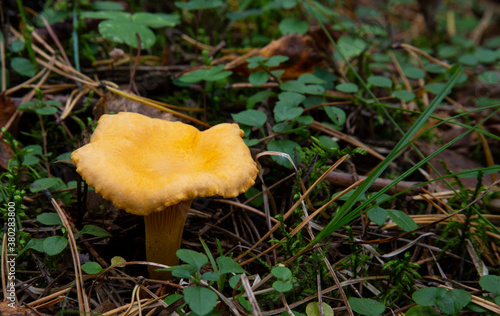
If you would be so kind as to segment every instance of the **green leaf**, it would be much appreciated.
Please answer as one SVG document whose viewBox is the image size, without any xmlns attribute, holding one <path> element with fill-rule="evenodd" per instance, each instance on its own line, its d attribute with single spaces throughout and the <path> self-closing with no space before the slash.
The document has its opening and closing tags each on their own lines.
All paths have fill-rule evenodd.
<svg viewBox="0 0 500 316">
<path fill-rule="evenodd" d="M 18 52 L 22 51 L 25 47 L 25 45 L 23 41 L 19 40 L 14 40 L 16 41 L 11 42 L 10 47 L 10 51 L 13 52 Z"/>
<path fill-rule="evenodd" d="M 37 221 L 45 225 L 62 225 L 62 222 L 58 214 L 56 213 L 42 213 L 36 217 Z"/>
<path fill-rule="evenodd" d="M 273 96 L 277 95 L 273 92 L 271 91 L 260 91 L 247 99 L 247 102 L 246 107 L 249 109 L 253 108 L 255 104 L 263 101 L 267 99 L 272 96 Z"/>
<path fill-rule="evenodd" d="M 40 27 L 44 27 L 44 23 L 43 22 L 42 17 L 46 19 L 50 26 L 56 23 L 64 21 L 67 18 L 71 16 L 71 10 L 61 10 L 57 11 L 50 7 L 44 6 L 47 7 L 41 13 L 36 16 L 35 20 L 35 24 Z"/>
<path fill-rule="evenodd" d="M 247 273 L 245 269 L 244 269 L 236 262 L 230 258 L 225 256 L 221 256 L 216 259 L 219 270 L 219 274 L 234 273 Z"/>
<path fill-rule="evenodd" d="M 180 278 L 190 279 L 192 274 L 189 270 L 184 269 L 180 268 L 176 268 L 171 270 L 172 276 Z"/>
<path fill-rule="evenodd" d="M 31 166 L 37 164 L 40 160 L 39 158 L 32 154 L 28 154 L 24 156 L 23 159 L 22 165 L 27 166 Z"/>
<path fill-rule="evenodd" d="M 265 123 L 267 120 L 267 115 L 263 112 L 258 110 L 250 109 L 251 110 L 246 110 L 236 114 L 232 114 L 232 118 L 236 121 L 243 124 L 250 126 L 255 126 L 262 127 Z"/>
<path fill-rule="evenodd" d="M 282 3 L 281 4 L 281 7 L 285 9 L 290 9 L 294 8 L 297 4 L 298 0 L 282 0 L 278 2 Z"/>
<path fill-rule="evenodd" d="M 61 154 L 57 156 L 55 160 L 57 161 L 55 162 L 63 161 L 63 160 L 67 161 L 71 161 L 71 153 L 73 152 L 68 152 Z"/>
<path fill-rule="evenodd" d="M 298 77 L 298 81 L 304 84 L 324 84 L 328 82 L 320 78 L 313 74 L 307 73 L 305 73 Z"/>
<path fill-rule="evenodd" d="M 303 111 L 303 109 L 297 106 L 305 99 L 304 95 L 292 92 L 284 92 L 279 94 L 279 100 L 275 106 L 274 111 L 275 121 L 280 122 L 286 120 L 291 120 L 301 115 Z"/>
<path fill-rule="evenodd" d="M 81 264 L 81 268 L 85 273 L 90 274 L 96 274 L 102 271 L 103 269 L 99 263 L 95 262 L 87 262 L 82 265 Z"/>
<path fill-rule="evenodd" d="M 261 142 L 257 139 L 249 139 L 245 138 L 243 139 L 244 143 L 248 146 L 246 147 L 251 147 Z"/>
<path fill-rule="evenodd" d="M 433 306 L 437 304 L 437 303 L 436 299 L 439 291 L 442 291 L 447 289 L 435 287 L 424 287 L 426 288 L 419 289 L 412 294 L 412 299 L 418 304 L 424 306 Z"/>
<path fill-rule="evenodd" d="M 186 287 L 183 291 L 184 299 L 191 309 L 194 312 L 199 315 L 203 315 L 207 314 L 213 310 L 217 304 L 218 297 L 216 293 L 207 288 L 196 286 Z"/>
<path fill-rule="evenodd" d="M 269 67 L 276 67 L 280 65 L 283 62 L 287 61 L 289 58 L 288 56 L 280 55 L 276 55 L 268 58 L 267 61 L 264 61 L 264 65 L 268 66 Z"/>
<path fill-rule="evenodd" d="M 345 112 L 341 109 L 337 107 L 331 106 L 325 106 L 324 108 L 326 113 L 333 123 L 338 126 L 342 126 L 345 122 L 346 120 L 346 116 Z"/>
<path fill-rule="evenodd" d="M 126 263 L 126 261 L 123 257 L 119 256 L 113 256 L 111 259 L 111 265 L 115 266 L 120 267 L 124 266 L 123 263 Z"/>
<path fill-rule="evenodd" d="M 292 276 L 292 273 L 290 269 L 286 267 L 282 266 L 275 266 L 271 271 L 271 273 L 277 278 L 283 280 L 290 280 Z"/>
<path fill-rule="evenodd" d="M 298 154 L 295 150 L 301 147 L 295 142 L 291 140 L 273 140 L 268 143 L 267 148 L 270 151 L 275 151 L 284 153 L 288 154 L 293 161 L 297 159 L 296 163 L 300 162 L 300 158 Z M 294 168 L 293 167 L 288 159 L 284 157 L 278 156 L 272 156 L 272 158 L 275 162 L 290 169 Z"/>
<path fill-rule="evenodd" d="M 129 20 L 107 20 L 101 22 L 98 27 L 101 35 L 108 40 L 119 43 L 124 43 L 134 48 L 138 48 L 138 40 L 136 34 L 139 34 L 141 41 L 141 48 L 144 49 L 151 47 L 155 43 L 156 39 L 155 35 L 152 30 L 145 26 L 140 24 L 134 23 Z"/>
<path fill-rule="evenodd" d="M 164 302 L 168 305 L 170 305 L 174 303 L 180 299 L 184 297 L 183 296 L 182 294 L 169 294 L 164 300 Z"/>
<path fill-rule="evenodd" d="M 490 63 L 495 61 L 498 57 L 495 51 L 488 49 L 480 48 L 474 54 L 478 61 L 482 63 Z"/>
<path fill-rule="evenodd" d="M 66 247 L 68 243 L 68 241 L 65 237 L 61 236 L 53 236 L 46 238 L 43 242 L 43 252 L 50 256 L 56 255 L 63 251 Z"/>
<path fill-rule="evenodd" d="M 306 309 L 306 315 L 309 316 L 319 316 L 321 315 L 318 302 L 311 302 L 307 304 Z M 331 307 L 327 304 L 323 302 L 322 305 L 323 311 L 323 315 L 326 316 L 333 316 L 334 314 L 332 307 Z"/>
<path fill-rule="evenodd" d="M 294 106 L 282 101 L 278 101 L 275 106 L 274 111 L 274 115 L 276 122 L 279 122 L 287 120 L 291 120 L 296 118 L 300 116 L 303 112 L 303 108 Z"/>
<path fill-rule="evenodd" d="M 301 124 L 305 125 L 309 125 L 313 123 L 314 122 L 314 118 L 311 116 L 302 116 L 298 117 L 294 120 Z"/>
<path fill-rule="evenodd" d="M 255 71 L 249 75 L 249 81 L 252 85 L 257 86 L 259 86 L 265 83 L 269 80 L 269 74 L 265 72 L 261 71 Z"/>
<path fill-rule="evenodd" d="M 132 22 L 143 25 L 149 27 L 153 28 L 174 27 L 180 23 L 180 17 L 177 13 L 170 14 L 158 13 L 154 13 L 140 12 L 132 15 Z"/>
<path fill-rule="evenodd" d="M 49 189 L 54 187 L 63 183 L 61 179 L 53 177 L 54 178 L 42 178 L 37 180 L 32 183 L 30 187 L 30 191 L 34 193 L 39 192 L 45 189 Z"/>
<path fill-rule="evenodd" d="M 461 49 L 458 47 L 456 47 L 448 45 L 440 45 L 438 48 L 438 57 L 443 58 L 449 58 L 454 56 L 458 54 Z"/>
<path fill-rule="evenodd" d="M 379 87 L 387 88 L 391 88 L 393 84 L 391 80 L 385 77 L 379 76 L 372 76 L 368 78 L 367 81 L 374 86 Z"/>
<path fill-rule="evenodd" d="M 336 142 L 331 138 L 325 135 L 320 135 L 318 138 L 318 139 L 321 143 L 323 145 L 328 148 L 332 149 L 335 148 L 339 148 L 339 146 L 337 142 Z"/>
<path fill-rule="evenodd" d="M 268 58 L 263 56 L 257 55 L 259 56 L 253 56 L 246 59 L 246 61 L 248 64 L 248 68 L 251 69 L 258 67 L 260 63 L 265 61 L 269 59 Z"/>
<path fill-rule="evenodd" d="M 77 236 L 85 234 L 89 234 L 98 237 L 108 237 L 112 236 L 109 232 L 102 228 L 95 225 L 85 225 L 82 229 L 77 235 Z"/>
<path fill-rule="evenodd" d="M 438 94 L 439 93 L 445 88 L 446 84 L 444 83 L 433 83 L 425 85 L 425 89 L 434 94 Z M 444 92 L 448 95 L 451 91 L 452 90 L 448 90 Z"/>
<path fill-rule="evenodd" d="M 241 277 L 241 274 L 239 274 L 232 276 L 229 280 L 229 282 L 228 280 L 230 286 L 234 289 L 237 285 Z M 242 287 L 241 284 L 240 287 Z"/>
<path fill-rule="evenodd" d="M 307 22 L 299 20 L 295 18 L 284 18 L 280 23 L 278 27 L 278 28 L 283 35 L 288 34 L 302 34 L 300 35 L 307 33 L 309 26 Z"/>
<path fill-rule="evenodd" d="M 215 8 L 219 7 L 223 5 L 223 2 L 220 0 L 192 0 L 188 2 L 177 2 L 173 3 L 178 7 L 185 10 L 198 10 Z"/>
<path fill-rule="evenodd" d="M 35 103 L 33 102 L 26 102 L 19 105 L 18 110 L 23 111 L 32 111 L 34 109 L 35 105 Z"/>
<path fill-rule="evenodd" d="M 43 246 L 43 242 L 44 242 L 46 238 L 38 239 L 33 238 L 29 240 L 29 241 L 26 245 L 18 255 L 20 255 L 22 251 L 23 252 L 29 249 L 31 249 L 35 250 L 39 252 L 44 252 Z"/>
<path fill-rule="evenodd" d="M 414 67 L 406 67 L 402 69 L 402 70 L 406 77 L 413 79 L 421 79 L 425 77 L 425 73 L 422 69 Z"/>
<path fill-rule="evenodd" d="M 494 275 L 485 275 L 480 278 L 479 283 L 483 290 L 492 293 L 496 295 L 500 295 L 500 276 Z"/>
<path fill-rule="evenodd" d="M 120 4 L 116 2 L 110 1 L 96 1 L 92 3 L 91 4 L 90 8 L 96 11 L 120 11 L 124 10 L 124 7 Z"/>
<path fill-rule="evenodd" d="M 52 106 L 56 107 L 60 107 L 63 106 L 61 102 L 54 100 L 45 100 L 47 101 L 43 101 L 43 104 Z"/>
<path fill-rule="evenodd" d="M 285 82 L 280 85 L 280 88 L 285 91 L 295 92 L 303 94 L 307 93 L 308 94 L 313 94 L 317 95 L 325 93 L 324 92 L 324 87 L 320 85 L 307 85 L 297 80 L 291 80 L 286 82 Z"/>
<path fill-rule="evenodd" d="M 281 78 L 281 77 L 285 71 L 286 70 L 276 69 L 270 71 L 273 76 L 277 78 Z"/>
<path fill-rule="evenodd" d="M 20 74 L 20 75 L 28 77 L 32 77 L 36 74 L 36 70 L 34 65 L 31 62 L 31 61 L 25 58 L 18 57 L 14 57 L 10 59 L 10 64 L 13 70 Z"/>
<path fill-rule="evenodd" d="M 397 98 L 407 102 L 412 100 L 415 99 L 415 95 L 413 92 L 405 90 L 398 90 L 392 92 L 392 95 Z"/>
<path fill-rule="evenodd" d="M 44 115 L 52 115 L 56 113 L 57 113 L 58 109 L 54 107 L 48 106 L 44 107 L 43 107 L 35 109 L 35 111 L 37 114 Z"/>
<path fill-rule="evenodd" d="M 219 274 L 209 271 L 210 272 L 205 272 L 201 277 L 201 278 L 210 282 L 214 282 L 219 280 L 220 277 Z"/>
<path fill-rule="evenodd" d="M 500 80 L 498 75 L 496 72 L 490 71 L 485 71 L 478 76 L 478 78 L 481 82 L 492 85 L 496 85 L 498 84 Z"/>
<path fill-rule="evenodd" d="M 407 232 L 410 231 L 414 230 L 418 228 L 418 226 L 410 216 L 403 212 L 398 210 L 387 210 L 388 212 L 389 217 L 402 229 Z"/>
<path fill-rule="evenodd" d="M 337 45 L 337 47 L 346 58 L 349 59 L 353 57 L 357 56 L 363 52 L 366 48 L 366 44 L 362 39 L 358 38 L 353 38 L 349 36 L 343 36 L 338 40 Z"/>
<path fill-rule="evenodd" d="M 424 67 L 427 72 L 437 74 L 442 74 L 446 72 L 446 68 L 438 64 L 431 63 L 426 65 Z"/>
<path fill-rule="evenodd" d="M 231 75 L 233 73 L 230 71 L 224 71 L 225 65 L 220 65 L 209 69 L 202 69 L 194 71 L 180 77 L 179 80 L 182 82 L 190 83 L 197 82 L 204 80 L 209 81 L 217 81 L 225 78 Z"/>
<path fill-rule="evenodd" d="M 385 222 L 387 219 L 388 213 L 387 215 L 387 210 L 380 207 L 375 207 L 368 210 L 367 214 L 370 220 L 376 223 L 377 225 L 382 226 Z"/>
<path fill-rule="evenodd" d="M 463 308 L 471 301 L 471 294 L 465 290 L 457 289 L 451 289 L 453 290 L 438 291 L 436 300 L 437 302 L 437 307 L 444 313 L 451 315 L 457 314 Z"/>
<path fill-rule="evenodd" d="M 130 22 L 132 17 L 131 13 L 126 12 L 108 11 L 86 11 L 81 13 L 80 17 L 83 18 L 101 19 L 106 20 L 110 19 L 111 20 L 117 20 L 126 21 Z"/>
<path fill-rule="evenodd" d="M 293 287 L 292 283 L 290 282 L 284 282 L 280 280 L 278 280 L 273 282 L 272 287 L 277 291 L 281 293 L 290 291 Z"/>
<path fill-rule="evenodd" d="M 240 295 L 239 297 L 238 295 L 238 302 L 248 311 L 253 311 L 253 309 L 251 303 L 244 297 Z"/>
<path fill-rule="evenodd" d="M 372 316 L 376 316 L 382 314 L 385 310 L 385 306 L 381 303 L 372 299 L 351 297 L 348 300 L 348 301 L 353 311 L 363 315 Z"/>
<path fill-rule="evenodd" d="M 433 307 L 423 306 L 418 305 L 412 307 L 405 312 L 405 316 L 437 316 L 441 315 L 440 313 L 436 311 Z"/>
<path fill-rule="evenodd" d="M 357 85 L 353 83 L 343 83 L 336 86 L 336 90 L 346 93 L 353 93 L 358 92 L 359 89 Z"/>
<path fill-rule="evenodd" d="M 208 262 L 208 257 L 204 254 L 192 250 L 186 249 L 179 249 L 176 253 L 177 257 L 183 261 L 189 264 L 194 266 L 199 271 L 203 265 L 207 264 Z"/>
<path fill-rule="evenodd" d="M 464 54 L 458 58 L 458 61 L 462 64 L 469 66 L 476 66 L 478 63 L 478 59 L 472 54 Z"/>
<path fill-rule="evenodd" d="M 293 123 L 289 122 L 283 122 L 275 124 L 272 128 L 273 132 L 278 133 L 282 133 L 287 132 L 291 130 L 293 126 Z"/>
</svg>

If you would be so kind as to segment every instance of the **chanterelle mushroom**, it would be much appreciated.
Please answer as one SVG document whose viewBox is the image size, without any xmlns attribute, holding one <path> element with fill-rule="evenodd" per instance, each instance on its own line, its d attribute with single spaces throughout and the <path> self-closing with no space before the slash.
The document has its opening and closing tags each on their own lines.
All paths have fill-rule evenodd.
<svg viewBox="0 0 500 316">
<path fill-rule="evenodd" d="M 133 214 L 144 216 L 146 235 L 146 252 L 148 261 L 170 265 L 179 264 L 175 253 L 180 247 L 185 220 L 192 201 L 196 197 L 219 195 L 225 197 L 234 197 L 248 190 L 254 183 L 258 170 L 248 148 L 242 140 L 243 133 L 236 124 L 220 124 L 200 133 L 195 127 L 179 122 L 172 122 L 151 118 L 135 113 L 122 112 L 115 115 L 102 115 L 89 143 L 73 152 L 71 156 L 77 167 L 77 171 L 88 184 L 117 207 Z M 169 274 L 150 269 L 150 276 L 156 278 L 165 278 Z"/>
</svg>

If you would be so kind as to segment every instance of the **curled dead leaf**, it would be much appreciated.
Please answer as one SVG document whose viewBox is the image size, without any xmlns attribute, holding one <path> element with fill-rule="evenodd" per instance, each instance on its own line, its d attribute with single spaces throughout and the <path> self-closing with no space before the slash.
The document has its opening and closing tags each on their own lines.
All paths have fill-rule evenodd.
<svg viewBox="0 0 500 316">
<path fill-rule="evenodd" d="M 226 65 L 226 70 L 232 70 L 238 73 L 247 74 L 259 68 L 249 70 L 247 66 L 246 59 L 252 56 L 259 55 L 265 57 L 277 56 L 278 55 L 287 56 L 289 59 L 278 66 L 270 69 L 275 70 L 285 70 L 281 78 L 285 80 L 295 79 L 305 73 L 312 73 L 315 67 L 321 66 L 325 62 L 320 54 L 312 37 L 308 35 L 290 34 L 273 41 L 259 50 L 252 51 L 238 58 Z"/>
</svg>

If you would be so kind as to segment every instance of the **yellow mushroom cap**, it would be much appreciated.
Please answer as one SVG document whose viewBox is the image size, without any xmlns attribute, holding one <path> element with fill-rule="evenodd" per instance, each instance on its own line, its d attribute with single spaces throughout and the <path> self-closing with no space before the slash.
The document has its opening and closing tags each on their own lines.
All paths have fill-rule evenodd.
<svg viewBox="0 0 500 316">
<path fill-rule="evenodd" d="M 90 142 L 72 153 L 71 158 L 77 167 L 77 171 L 88 184 L 117 207 L 133 214 L 145 216 L 153 212 L 162 211 L 168 206 L 200 196 L 203 197 L 217 195 L 225 197 L 234 197 L 248 190 L 254 183 L 258 170 L 248 148 L 242 140 L 243 133 L 237 124 L 220 124 L 201 132 L 193 126 L 178 122 L 173 122 L 150 118 L 136 113 L 122 112 L 115 115 L 103 115 L 99 120 Z"/>
</svg>

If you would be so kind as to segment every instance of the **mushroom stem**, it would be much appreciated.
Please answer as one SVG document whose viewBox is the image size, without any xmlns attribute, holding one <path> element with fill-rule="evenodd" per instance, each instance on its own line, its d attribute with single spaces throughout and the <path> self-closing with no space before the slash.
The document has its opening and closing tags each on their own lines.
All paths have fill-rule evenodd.
<svg viewBox="0 0 500 316">
<path fill-rule="evenodd" d="M 149 262 L 159 263 L 171 266 L 178 265 L 179 261 L 176 255 L 176 251 L 180 249 L 183 231 L 186 218 L 192 202 L 191 199 L 167 207 L 164 211 L 154 212 L 149 215 L 144 217 L 145 222 L 146 244 L 146 257 Z M 172 277 L 169 271 L 154 271 L 159 268 L 152 266 L 148 266 L 149 276 L 155 279 L 168 279 Z"/>
</svg>

